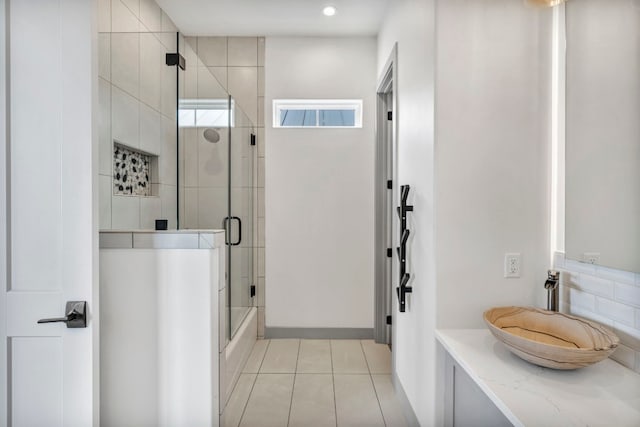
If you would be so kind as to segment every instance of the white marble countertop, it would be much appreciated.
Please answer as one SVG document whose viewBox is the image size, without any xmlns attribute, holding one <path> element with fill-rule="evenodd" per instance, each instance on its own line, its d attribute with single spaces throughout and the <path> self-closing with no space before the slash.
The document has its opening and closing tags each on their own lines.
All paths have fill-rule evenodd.
<svg viewBox="0 0 640 427">
<path fill-rule="evenodd" d="M 99 245 L 100 249 L 212 249 L 224 246 L 224 230 L 210 230 L 183 229 L 179 230 L 109 230 L 101 231 L 99 235 Z"/>
<path fill-rule="evenodd" d="M 164 230 L 142 229 L 110 229 L 108 230 L 100 230 L 100 233 L 150 233 L 154 234 L 158 233 L 163 234 L 204 234 L 219 233 L 223 233 L 226 231 L 223 229 L 174 229 Z"/>
<path fill-rule="evenodd" d="M 462 367 L 513 425 L 530 427 L 573 426 L 633 426 L 640 427 L 640 375 L 609 359 L 588 367 L 572 371 L 562 371 L 543 368 L 529 363 L 512 354 L 485 329 L 436 330 L 437 339 L 458 364 Z"/>
</svg>

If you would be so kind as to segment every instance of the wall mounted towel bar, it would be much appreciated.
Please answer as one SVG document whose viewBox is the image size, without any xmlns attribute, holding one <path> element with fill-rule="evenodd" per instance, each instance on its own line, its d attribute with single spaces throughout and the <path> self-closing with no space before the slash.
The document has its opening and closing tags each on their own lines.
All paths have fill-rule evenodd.
<svg viewBox="0 0 640 427">
<path fill-rule="evenodd" d="M 407 227 L 406 213 L 413 211 L 413 206 L 406 204 L 410 189 L 410 185 L 404 185 L 400 187 L 401 205 L 396 209 L 400 218 L 400 246 L 397 248 L 400 266 L 399 278 L 400 282 L 396 290 L 399 302 L 399 312 L 406 312 L 406 294 L 412 292 L 412 287 L 408 285 L 409 280 L 411 276 L 406 272 L 407 256 L 407 242 L 410 235 L 410 231 Z"/>
</svg>

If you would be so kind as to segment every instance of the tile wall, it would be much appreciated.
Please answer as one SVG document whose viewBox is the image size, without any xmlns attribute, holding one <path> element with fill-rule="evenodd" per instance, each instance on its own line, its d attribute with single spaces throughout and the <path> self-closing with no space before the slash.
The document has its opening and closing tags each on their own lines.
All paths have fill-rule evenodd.
<svg viewBox="0 0 640 427">
<path fill-rule="evenodd" d="M 622 271 L 566 259 L 563 253 L 556 253 L 554 263 L 556 268 L 562 271 L 561 286 L 561 311 L 590 319 L 609 327 L 620 337 L 621 344 L 611 357 L 623 365 L 640 373 L 640 274 Z"/>
<path fill-rule="evenodd" d="M 258 307 L 258 337 L 264 337 L 265 253 L 264 226 L 265 222 L 264 185 L 265 158 L 264 117 L 264 82 L 265 70 L 264 63 L 265 37 L 186 37 L 185 41 L 195 50 L 198 57 L 220 84 L 236 101 L 255 125 L 257 130 L 257 148 L 253 164 L 257 165 L 256 181 L 257 189 L 254 196 L 255 215 L 254 222 L 257 226 L 254 253 L 254 282 L 257 286 L 257 297 L 255 301 Z"/>
<path fill-rule="evenodd" d="M 138 229 L 153 228 L 156 217 L 169 219 L 169 228 L 176 228 L 177 185 L 176 178 L 176 110 L 176 87 L 175 68 L 164 65 L 164 53 L 176 51 L 176 26 L 161 8 L 152 0 L 99 0 L 99 53 L 100 147 L 100 229 Z M 253 281 L 257 286 L 257 296 L 259 335 L 264 336 L 265 249 L 264 244 L 264 53 L 265 37 L 186 37 L 185 39 L 222 87 L 232 95 L 257 128 L 256 172 L 255 213 L 254 223 L 258 225 L 254 253 L 255 264 Z M 114 196 L 112 190 L 113 140 L 129 147 L 158 156 L 158 172 L 152 174 L 152 197 Z M 186 207 L 182 219 L 188 219 Z M 188 174 L 198 171 L 184 171 Z"/>
<path fill-rule="evenodd" d="M 153 229 L 155 219 L 163 218 L 169 220 L 169 228 L 176 228 L 177 187 L 176 154 L 176 67 L 165 66 L 165 52 L 176 52 L 176 27 L 171 20 L 153 0 L 99 0 L 99 100 L 100 108 L 99 151 L 100 229 Z M 113 195 L 113 146 L 114 142 L 158 157 L 157 170 L 151 172 L 151 196 L 133 196 Z"/>
</svg>

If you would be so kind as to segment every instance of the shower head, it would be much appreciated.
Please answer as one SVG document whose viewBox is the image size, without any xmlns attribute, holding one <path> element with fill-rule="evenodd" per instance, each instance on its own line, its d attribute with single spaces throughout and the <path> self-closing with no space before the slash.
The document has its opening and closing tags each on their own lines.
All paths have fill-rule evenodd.
<svg viewBox="0 0 640 427">
<path fill-rule="evenodd" d="M 220 135 L 217 130 L 216 130 L 212 128 L 208 128 L 204 130 L 203 135 L 205 139 L 206 140 L 211 143 L 217 143 L 220 139 Z"/>
</svg>

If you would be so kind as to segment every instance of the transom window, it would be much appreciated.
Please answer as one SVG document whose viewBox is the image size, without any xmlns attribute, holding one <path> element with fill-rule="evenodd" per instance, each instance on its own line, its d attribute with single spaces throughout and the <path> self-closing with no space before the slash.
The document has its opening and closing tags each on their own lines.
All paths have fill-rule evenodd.
<svg viewBox="0 0 640 427">
<path fill-rule="evenodd" d="M 230 121 L 233 128 L 234 124 L 234 116 L 233 112 L 235 105 L 233 99 L 230 110 L 228 97 L 221 99 L 181 99 L 179 103 L 179 111 L 178 122 L 180 127 L 214 127 L 219 128 L 228 127 Z"/>
<path fill-rule="evenodd" d="M 274 128 L 362 128 L 362 100 L 319 100 L 297 99 L 295 100 L 273 100 L 273 124 Z"/>
</svg>

